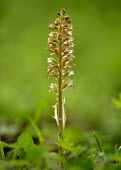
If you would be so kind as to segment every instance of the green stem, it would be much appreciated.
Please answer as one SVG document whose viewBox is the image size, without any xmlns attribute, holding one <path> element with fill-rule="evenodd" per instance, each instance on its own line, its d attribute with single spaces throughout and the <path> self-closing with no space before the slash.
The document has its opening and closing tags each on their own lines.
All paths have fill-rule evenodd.
<svg viewBox="0 0 121 170">
<path fill-rule="evenodd" d="M 101 151 L 101 152 L 105 153 L 104 152 L 100 143 L 95 132 L 93 132 L 95 138 L 99 147 Z"/>
</svg>

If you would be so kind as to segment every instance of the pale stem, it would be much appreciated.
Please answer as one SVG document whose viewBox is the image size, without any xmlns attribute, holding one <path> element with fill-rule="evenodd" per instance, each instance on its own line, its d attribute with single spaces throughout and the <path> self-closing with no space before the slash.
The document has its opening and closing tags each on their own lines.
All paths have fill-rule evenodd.
<svg viewBox="0 0 121 170">
<path fill-rule="evenodd" d="M 59 44 L 60 48 L 59 51 L 60 49 L 59 54 L 59 98 L 58 96 L 59 110 L 58 108 L 59 112 L 58 114 L 59 116 L 59 131 L 58 140 L 63 140 L 63 122 L 62 107 L 62 60 L 61 51 L 62 45 L 62 41 L 60 40 Z M 59 33 L 62 34 L 62 14 L 61 16 L 61 20 Z M 58 148 L 60 155 L 63 155 L 63 151 L 62 147 L 60 147 Z"/>
</svg>

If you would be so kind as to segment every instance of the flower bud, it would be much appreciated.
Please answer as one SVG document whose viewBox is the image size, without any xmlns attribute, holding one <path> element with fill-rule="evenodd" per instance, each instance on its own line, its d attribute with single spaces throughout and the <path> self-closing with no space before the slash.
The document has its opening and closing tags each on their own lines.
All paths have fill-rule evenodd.
<svg viewBox="0 0 121 170">
<path fill-rule="evenodd" d="M 65 9 L 62 9 L 62 14 L 65 15 L 66 13 Z"/>
<path fill-rule="evenodd" d="M 65 20 L 70 19 L 70 16 L 68 15 L 66 16 L 64 16 L 64 18 Z"/>
<path fill-rule="evenodd" d="M 71 23 L 71 21 L 72 20 L 68 19 L 64 22 Z"/>
<path fill-rule="evenodd" d="M 53 32 L 53 31 L 48 35 L 51 36 L 57 36 L 58 33 L 57 32 Z"/>
<path fill-rule="evenodd" d="M 54 23 L 57 27 L 60 23 L 60 19 L 58 17 Z"/>
<path fill-rule="evenodd" d="M 61 16 L 60 12 L 56 13 L 60 16 Z"/>
<path fill-rule="evenodd" d="M 65 24 L 64 26 L 63 24 L 63 29 L 68 29 L 69 31 L 72 30 L 72 24 Z"/>
<path fill-rule="evenodd" d="M 65 85 L 61 88 L 64 89 L 68 86 L 69 87 L 73 84 L 73 80 L 70 80 L 70 79 L 64 84 Z"/>
<path fill-rule="evenodd" d="M 50 29 L 54 30 L 55 29 L 55 25 L 54 24 L 50 24 L 49 27 Z"/>
<path fill-rule="evenodd" d="M 58 36 L 58 40 L 62 40 L 62 37 L 60 33 Z"/>
</svg>

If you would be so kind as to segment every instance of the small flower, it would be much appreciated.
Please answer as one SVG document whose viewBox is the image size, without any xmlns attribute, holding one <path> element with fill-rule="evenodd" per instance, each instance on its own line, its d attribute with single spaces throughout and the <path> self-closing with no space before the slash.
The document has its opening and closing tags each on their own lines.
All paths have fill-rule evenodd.
<svg viewBox="0 0 121 170">
<path fill-rule="evenodd" d="M 69 54 L 72 54 L 73 53 L 73 49 L 71 49 L 70 51 L 69 49 Z"/>
<path fill-rule="evenodd" d="M 53 31 L 48 35 L 51 36 L 57 36 L 58 33 L 57 32 L 53 32 Z"/>
<path fill-rule="evenodd" d="M 64 16 L 64 18 L 65 20 L 70 19 L 70 16 L 68 15 L 66 16 Z"/>
<path fill-rule="evenodd" d="M 68 35 L 72 35 L 72 31 L 68 31 Z"/>
<path fill-rule="evenodd" d="M 69 41 L 73 41 L 74 39 L 72 36 L 66 35 L 66 38 L 63 39 L 63 43 L 64 42 L 68 40 Z"/>
<path fill-rule="evenodd" d="M 61 10 L 62 14 L 63 15 L 67 14 L 66 13 L 65 9 L 63 9 Z"/>
<path fill-rule="evenodd" d="M 52 62 L 52 59 L 51 58 L 47 58 L 47 62 L 50 63 Z"/>
<path fill-rule="evenodd" d="M 51 83 L 50 88 L 53 89 L 53 83 Z"/>
<path fill-rule="evenodd" d="M 54 24 L 50 24 L 49 27 L 50 29 L 54 30 L 55 29 L 55 25 Z"/>
<path fill-rule="evenodd" d="M 64 42 L 64 46 L 73 47 L 74 45 L 75 44 L 69 41 L 65 41 L 67 42 Z"/>
<path fill-rule="evenodd" d="M 47 92 L 54 91 L 55 91 L 55 92 L 58 96 L 57 84 L 53 83 L 55 84 L 51 83 L 50 87 L 51 89 Z"/>
<path fill-rule="evenodd" d="M 49 67 L 54 68 L 54 64 L 52 63 L 51 62 L 48 66 L 49 69 Z"/>
<path fill-rule="evenodd" d="M 53 38 L 55 37 L 51 36 L 53 37 L 49 37 L 48 40 L 48 44 L 53 44 Z"/>
<path fill-rule="evenodd" d="M 68 19 L 66 20 L 65 21 L 65 22 L 70 23 L 72 22 L 70 21 L 72 20 Z"/>
<path fill-rule="evenodd" d="M 65 68 L 65 65 L 67 68 L 67 64 L 70 62 L 72 61 L 70 60 L 73 60 L 72 56 L 70 54 L 69 56 L 64 58 L 62 65 L 62 68 Z M 68 67 L 70 67 L 69 64 Z"/>
<path fill-rule="evenodd" d="M 68 87 L 72 85 L 73 84 L 73 80 L 69 80 L 68 83 L 67 87 L 68 85 Z"/>
<path fill-rule="evenodd" d="M 61 19 L 57 18 L 54 23 L 57 27 L 60 23 L 60 20 Z"/>
<path fill-rule="evenodd" d="M 59 39 L 57 40 L 62 40 L 62 37 L 60 33 L 59 33 L 57 38 Z"/>
<path fill-rule="evenodd" d="M 62 88 L 63 90 L 67 87 L 71 87 L 72 83 L 73 85 L 73 80 L 71 80 L 69 79 L 64 85 Z"/>
<path fill-rule="evenodd" d="M 60 12 L 56 13 L 60 16 L 61 16 Z"/>
<path fill-rule="evenodd" d="M 63 77 L 69 76 L 69 77 L 73 78 L 72 75 L 74 75 L 74 71 L 70 70 L 69 70 L 65 73 L 63 73 Z"/>
<path fill-rule="evenodd" d="M 63 32 L 66 36 L 71 36 L 72 35 L 72 31 L 67 30 L 69 29 L 64 29 Z"/>
<path fill-rule="evenodd" d="M 74 75 L 74 71 L 71 70 L 69 73 L 69 76 Z"/>
<path fill-rule="evenodd" d="M 74 58 L 76 57 L 71 54 L 68 55 L 72 58 Z"/>
<path fill-rule="evenodd" d="M 47 72 L 48 73 L 53 69 L 48 69 Z"/>
<path fill-rule="evenodd" d="M 54 83 L 53 85 L 53 89 L 56 93 L 57 95 L 58 93 L 57 86 L 58 85 Z"/>
<path fill-rule="evenodd" d="M 63 24 L 63 29 L 68 29 L 70 32 L 72 29 L 72 24 L 65 24 L 64 26 Z"/>
<path fill-rule="evenodd" d="M 72 24 L 68 24 L 67 27 L 67 29 L 72 30 Z"/>
<path fill-rule="evenodd" d="M 57 81 L 58 79 L 58 77 L 55 71 L 53 69 L 52 71 L 51 69 L 50 74 L 55 76 L 56 78 Z"/>
<path fill-rule="evenodd" d="M 54 48 L 55 53 L 58 57 L 59 55 L 59 50 L 57 46 L 56 48 Z"/>
<path fill-rule="evenodd" d="M 75 39 L 71 36 L 69 36 L 68 39 L 69 41 L 73 41 Z"/>
</svg>

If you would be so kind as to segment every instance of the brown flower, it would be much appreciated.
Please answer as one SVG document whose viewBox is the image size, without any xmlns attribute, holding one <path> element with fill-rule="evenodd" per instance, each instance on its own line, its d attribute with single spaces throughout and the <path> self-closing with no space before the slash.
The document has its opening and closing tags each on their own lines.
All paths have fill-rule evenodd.
<svg viewBox="0 0 121 170">
<path fill-rule="evenodd" d="M 54 24 L 50 24 L 49 27 L 50 29 L 54 30 L 55 29 L 55 25 Z"/>
</svg>

